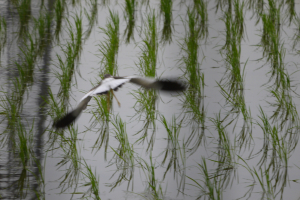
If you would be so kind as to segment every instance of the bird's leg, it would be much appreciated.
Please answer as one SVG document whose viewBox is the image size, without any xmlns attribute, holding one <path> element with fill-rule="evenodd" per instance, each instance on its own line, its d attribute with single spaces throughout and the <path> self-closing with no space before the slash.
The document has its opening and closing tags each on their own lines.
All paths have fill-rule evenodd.
<svg viewBox="0 0 300 200">
<path fill-rule="evenodd" d="M 112 89 L 111 90 L 111 91 L 117 102 L 120 108 L 121 105 L 114 93 Z"/>
</svg>

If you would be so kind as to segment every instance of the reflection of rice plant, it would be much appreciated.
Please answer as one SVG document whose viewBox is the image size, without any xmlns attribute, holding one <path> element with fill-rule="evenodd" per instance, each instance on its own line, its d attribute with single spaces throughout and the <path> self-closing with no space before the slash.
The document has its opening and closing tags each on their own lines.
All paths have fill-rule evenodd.
<svg viewBox="0 0 300 200">
<path fill-rule="evenodd" d="M 87 40 L 90 35 L 91 31 L 92 33 L 93 28 L 97 23 L 98 19 L 97 21 L 98 13 L 98 2 L 97 0 L 93 0 L 92 2 L 91 0 L 89 4 L 88 2 L 90 9 L 90 15 L 86 9 L 85 10 L 85 14 L 89 22 L 88 27 L 88 28 L 85 33 L 85 40 Z"/>
<path fill-rule="evenodd" d="M 61 30 L 63 20 L 62 22 L 63 17 L 64 19 L 64 14 L 66 7 L 67 3 L 66 5 L 66 0 L 57 0 L 55 3 L 55 19 L 56 25 L 55 32 L 54 34 L 57 41 L 59 42 L 59 38 Z"/>
<path fill-rule="evenodd" d="M 181 128 L 183 120 L 182 120 L 178 123 L 173 115 L 173 119 L 170 125 L 166 120 L 164 116 L 161 116 L 161 121 L 167 131 L 168 135 L 168 143 L 167 147 L 165 151 L 164 160 L 163 158 L 162 165 L 164 165 L 168 160 L 166 171 L 165 171 L 163 179 L 165 179 L 167 172 L 173 168 L 174 172 L 174 178 L 176 178 L 177 182 L 179 186 L 179 191 L 183 192 L 185 187 L 186 165 L 185 145 L 183 141 L 181 146 L 180 147 L 179 140 L 179 135 Z M 179 184 L 178 181 L 178 177 L 180 177 L 180 179 Z"/>
<path fill-rule="evenodd" d="M 161 0 L 160 3 L 160 12 L 164 19 L 163 29 L 162 32 L 161 41 L 164 43 L 168 42 L 171 43 L 172 39 L 172 29 L 174 28 L 173 25 L 172 20 L 173 22 L 172 13 L 173 1 L 171 0 Z"/>
<path fill-rule="evenodd" d="M 119 173 L 117 180 L 113 182 L 115 183 L 109 184 L 112 190 L 116 187 L 122 183 L 122 181 L 127 181 L 128 183 L 127 189 L 129 189 L 130 183 L 132 183 L 132 191 L 133 189 L 133 179 L 134 173 L 135 157 L 135 153 L 133 147 L 134 146 L 129 143 L 127 132 L 126 134 L 126 124 L 122 121 L 120 117 L 116 116 L 112 123 L 115 128 L 115 137 L 118 141 L 120 145 L 116 148 L 111 147 L 111 148 L 114 152 L 114 154 L 113 158 L 109 161 L 109 166 L 114 165 L 115 165 L 117 169 L 116 170 L 112 176 L 113 176 L 117 173 Z"/>
<path fill-rule="evenodd" d="M 135 12 L 137 3 L 136 0 L 125 0 L 125 10 L 124 17 L 127 21 L 127 26 L 124 32 L 124 36 L 126 36 L 126 38 L 125 42 L 128 43 L 129 43 L 131 38 L 132 40 L 134 36 L 133 33 L 134 33 L 135 19 Z"/>
<path fill-rule="evenodd" d="M 99 178 L 96 177 L 96 170 L 93 174 L 91 167 L 86 163 L 86 160 L 84 160 L 84 165 L 86 170 L 84 173 L 83 169 L 81 172 L 89 181 L 84 184 L 83 186 L 90 186 L 89 190 L 87 192 L 86 191 L 82 197 L 84 199 L 87 194 L 92 193 L 94 195 L 94 199 L 101 200 L 100 196 L 99 185 Z"/>
<path fill-rule="evenodd" d="M 219 200 L 223 199 L 223 190 L 222 185 L 218 181 L 218 177 L 213 175 L 209 173 L 206 162 L 206 159 L 202 157 L 202 161 L 201 165 L 199 162 L 197 167 L 200 171 L 201 179 L 199 180 L 194 177 L 195 176 L 191 177 L 187 176 L 193 183 L 194 184 L 188 184 L 195 187 L 199 190 L 199 194 L 197 198 L 195 199 L 201 199 L 203 196 L 206 200 L 206 196 L 209 199 Z"/>
<path fill-rule="evenodd" d="M 185 110 L 184 114 L 187 116 L 188 123 L 192 128 L 192 133 L 189 137 L 186 144 L 188 147 L 191 142 L 193 146 L 189 148 L 192 152 L 192 153 L 196 151 L 200 144 L 202 140 L 204 134 L 205 120 L 206 112 L 204 108 L 204 74 L 200 72 L 199 53 L 199 48 L 201 36 L 200 27 L 200 23 L 196 20 L 200 20 L 196 16 L 196 11 L 188 9 L 187 13 L 188 15 L 188 20 L 186 26 L 186 35 L 183 42 L 180 44 L 181 48 L 184 53 L 183 57 L 180 59 L 183 70 L 185 74 L 185 78 L 188 80 L 189 86 L 188 90 L 185 94 L 183 101 L 183 107 Z"/>
</svg>

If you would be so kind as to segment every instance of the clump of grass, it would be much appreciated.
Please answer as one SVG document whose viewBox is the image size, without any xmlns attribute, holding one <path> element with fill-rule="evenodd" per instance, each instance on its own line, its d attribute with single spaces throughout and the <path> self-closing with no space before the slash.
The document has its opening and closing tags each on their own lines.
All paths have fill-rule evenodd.
<svg viewBox="0 0 300 200">
<path fill-rule="evenodd" d="M 152 149 L 154 142 L 155 138 L 156 124 L 157 115 L 156 104 L 157 92 L 154 90 L 148 90 L 141 89 L 135 90 L 132 94 L 137 101 L 134 107 L 137 113 L 136 114 L 137 118 L 145 121 L 144 126 L 138 133 L 142 133 L 142 136 L 136 142 L 144 142 L 148 135 L 148 129 L 152 128 L 152 133 L 150 141 L 148 142 L 148 146 L 147 150 Z M 156 77 L 156 65 L 157 61 L 158 41 L 157 34 L 156 17 L 154 9 L 147 17 L 147 21 L 146 26 L 144 30 L 144 35 L 143 44 L 141 48 L 142 53 L 139 59 L 139 63 L 137 65 L 139 69 L 140 73 L 147 77 Z"/>
<path fill-rule="evenodd" d="M 288 161 L 290 156 L 290 152 L 295 148 L 289 144 L 292 141 L 286 141 L 286 136 L 281 136 L 280 132 L 277 125 L 272 126 L 269 122 L 268 118 L 260 106 L 260 112 L 261 116 L 259 116 L 261 123 L 258 122 L 259 127 L 261 128 L 264 134 L 264 141 L 263 148 L 257 153 L 263 153 L 259 163 L 260 166 L 264 165 L 268 167 L 267 168 L 264 173 L 268 173 L 270 169 L 273 175 L 270 177 L 270 181 L 274 181 L 273 187 L 276 188 L 281 183 L 280 191 L 283 193 L 284 187 L 286 186 L 288 177 Z"/>
<path fill-rule="evenodd" d="M 27 33 L 29 29 L 28 24 L 31 18 L 31 0 L 18 0 L 13 2 L 19 15 L 20 28 L 19 32 L 19 36 L 22 36 Z"/>
<path fill-rule="evenodd" d="M 59 42 L 59 37 L 61 30 L 62 25 L 62 21 L 64 17 L 64 13 L 66 8 L 66 0 L 57 0 L 55 3 L 55 21 L 56 23 L 55 32 L 54 34 L 57 41 Z"/>
<path fill-rule="evenodd" d="M 194 0 L 194 9 L 196 13 L 196 20 L 199 25 L 200 38 L 206 40 L 208 36 L 208 15 L 207 8 L 208 2 L 205 0 Z"/>
<path fill-rule="evenodd" d="M 98 127 L 96 131 L 98 135 L 98 137 L 95 142 L 93 148 L 94 148 L 99 151 L 104 144 L 104 157 L 105 161 L 107 157 L 107 153 L 109 142 L 109 133 L 110 115 L 111 115 L 109 106 L 111 105 L 112 97 L 110 96 L 102 95 L 94 98 L 96 100 L 96 104 L 94 108 L 93 106 L 92 112 L 94 120 L 91 125 L 91 128 L 97 126 L 95 125 L 99 124 L 99 129 Z"/>
<path fill-rule="evenodd" d="M 160 12 L 164 19 L 163 29 L 162 32 L 161 41 L 164 43 L 168 42 L 171 43 L 172 41 L 172 30 L 174 27 L 172 21 L 173 21 L 172 16 L 172 11 L 173 1 L 171 0 L 161 0 L 160 3 Z"/>
<path fill-rule="evenodd" d="M 141 161 L 139 163 L 147 179 L 147 191 L 149 191 L 152 196 L 153 199 L 164 199 L 164 193 L 163 193 L 161 185 L 159 184 L 155 174 L 155 168 L 156 168 L 153 162 L 152 153 L 152 151 L 149 156 L 150 160 L 150 164 L 149 164 L 144 160 L 141 158 L 140 157 Z"/>
<path fill-rule="evenodd" d="M 187 25 L 185 25 L 186 31 L 186 35 L 183 42 L 180 44 L 181 48 L 184 53 L 180 61 L 182 66 L 182 70 L 189 84 L 189 88 L 184 94 L 183 103 L 184 113 L 187 117 L 188 123 L 192 128 L 192 133 L 189 137 L 186 144 L 188 146 L 193 142 L 193 146 L 189 148 L 192 153 L 196 151 L 200 144 L 204 135 L 205 124 L 205 120 L 206 112 L 204 108 L 204 74 L 200 72 L 199 53 L 199 48 L 201 36 L 200 27 L 200 23 L 196 20 L 200 19 L 196 17 L 196 10 L 190 10 L 188 7 L 187 14 L 188 18 Z"/>
<path fill-rule="evenodd" d="M 57 162 L 58 169 L 62 168 L 63 166 L 67 166 L 67 171 L 66 169 L 65 174 L 60 177 L 61 183 L 60 181 L 61 192 L 65 192 L 68 189 L 78 184 L 81 166 L 81 158 L 79 154 L 79 150 L 77 147 L 77 140 L 78 130 L 72 126 L 68 128 L 70 136 L 70 137 L 65 136 L 61 134 L 60 136 L 61 138 L 60 148 L 63 152 L 62 157 L 61 155 L 62 159 L 58 164 Z"/>
<path fill-rule="evenodd" d="M 222 186 L 219 181 L 218 183 L 218 178 L 217 176 L 213 176 L 209 173 L 206 162 L 206 159 L 202 157 L 202 161 L 201 165 L 199 162 L 197 167 L 200 171 L 200 174 L 202 178 L 199 180 L 198 181 L 195 177 L 191 177 L 187 176 L 193 183 L 194 184 L 188 184 L 195 187 L 199 190 L 199 194 L 197 198 L 197 199 L 201 199 L 202 197 L 210 199 L 220 200 L 223 199 L 223 191 Z"/>
<path fill-rule="evenodd" d="M 100 29 L 104 34 L 107 37 L 104 37 L 104 41 L 99 43 L 99 49 L 98 49 L 100 53 L 101 61 L 100 63 L 104 66 L 100 69 L 101 75 L 104 74 L 108 74 L 115 75 L 117 71 L 117 56 L 119 48 L 119 18 L 118 14 L 113 12 L 109 9 L 110 17 L 106 23 L 106 28 L 101 28 L 100 26 Z"/>
<path fill-rule="evenodd" d="M 108 185 L 111 187 L 111 191 L 116 187 L 121 184 L 124 180 L 128 182 L 127 189 L 128 191 L 131 182 L 131 187 L 133 191 L 133 185 L 134 171 L 135 159 L 133 145 L 129 143 L 128 136 L 126 132 L 126 124 L 122 121 L 120 117 L 116 116 L 112 123 L 115 129 L 114 131 L 115 137 L 118 141 L 119 142 L 119 146 L 115 149 L 111 147 L 111 148 L 114 152 L 114 154 L 113 158 L 109 161 L 109 166 L 113 165 L 117 168 L 112 177 L 117 173 L 119 172 L 119 176 L 115 182 Z"/>
<path fill-rule="evenodd" d="M 87 40 L 90 35 L 92 31 L 94 26 L 97 24 L 98 20 L 97 21 L 98 13 L 98 1 L 96 0 L 92 0 L 91 2 L 90 0 L 88 4 L 90 8 L 90 15 L 86 9 L 84 10 L 86 11 L 84 11 L 87 18 L 89 22 L 88 27 L 85 33 L 85 38 L 83 39 Z"/>
<path fill-rule="evenodd" d="M 96 170 L 95 173 L 93 173 L 91 168 L 86 162 L 86 160 L 84 160 L 84 165 L 86 169 L 86 172 L 81 172 L 85 177 L 89 179 L 89 182 L 88 182 L 82 185 L 85 186 L 90 186 L 89 190 L 86 192 L 85 193 L 82 197 L 83 199 L 88 194 L 92 194 L 94 195 L 94 199 L 101 200 L 100 196 L 99 185 L 99 178 L 96 177 Z"/>
<path fill-rule="evenodd" d="M 168 135 L 168 143 L 162 163 L 163 166 L 166 162 L 168 159 L 168 164 L 166 170 L 164 174 L 163 179 L 165 179 L 167 173 L 172 167 L 173 165 L 174 174 L 174 178 L 176 178 L 178 184 L 178 178 L 180 177 L 179 185 L 179 189 L 178 191 L 184 192 L 185 185 L 186 171 L 186 163 L 185 146 L 184 141 L 181 147 L 179 140 L 179 135 L 181 128 L 183 120 L 183 119 L 178 123 L 173 115 L 172 122 L 170 123 L 167 122 L 164 116 L 161 116 L 161 121 L 167 131 Z M 178 176 L 175 175 L 177 174 Z"/>
<path fill-rule="evenodd" d="M 285 49 L 283 48 L 283 44 L 280 39 L 281 19 L 280 13 L 281 5 L 277 6 L 277 3 L 271 0 L 267 3 L 269 3 L 269 8 L 267 9 L 268 13 L 263 13 L 261 17 L 263 25 L 263 29 L 261 38 L 261 42 L 257 45 L 263 49 L 263 58 L 266 58 L 268 64 L 269 62 L 271 66 L 270 74 L 271 74 L 269 82 L 275 78 L 275 84 L 272 85 L 277 89 L 281 86 L 281 84 L 285 82 L 283 74 L 284 70 L 284 65 L 283 58 L 284 60 Z"/>
<path fill-rule="evenodd" d="M 253 125 L 250 108 L 247 110 L 244 97 L 243 95 L 231 95 L 226 91 L 224 87 L 217 83 L 221 90 L 222 97 L 223 96 L 226 100 L 227 106 L 228 104 L 231 108 L 227 115 L 222 121 L 225 121 L 227 117 L 231 114 L 235 114 L 236 115 L 232 120 L 228 122 L 227 126 L 234 122 L 235 121 L 233 129 L 234 132 L 237 125 L 240 114 L 241 112 L 243 119 L 243 124 L 240 132 L 237 138 L 238 144 L 239 148 L 240 146 L 240 151 L 243 147 L 247 148 L 246 147 L 250 148 L 251 144 L 251 141 L 253 141 L 252 134 L 252 125 Z"/>
<path fill-rule="evenodd" d="M 127 26 L 124 33 L 124 36 L 126 36 L 125 42 L 128 44 L 128 42 L 129 44 L 131 39 L 134 39 L 134 34 L 135 20 L 135 16 L 136 4 L 137 6 L 136 0 L 125 0 L 125 10 L 124 17 L 127 21 Z"/>
<path fill-rule="evenodd" d="M 219 179 L 219 184 L 223 187 L 221 188 L 225 188 L 230 184 L 231 176 L 235 169 L 235 165 L 236 161 L 235 162 L 236 155 L 235 144 L 233 144 L 232 146 L 230 137 L 227 131 L 226 132 L 226 127 L 223 126 L 223 120 L 221 120 L 221 113 L 219 112 L 220 113 L 214 117 L 216 118 L 210 118 L 210 120 L 213 124 L 218 133 L 218 148 L 217 152 L 213 152 L 217 155 L 217 160 L 211 160 L 218 164 L 218 168 L 217 166 L 215 177 L 222 177 L 220 178 Z"/>
</svg>

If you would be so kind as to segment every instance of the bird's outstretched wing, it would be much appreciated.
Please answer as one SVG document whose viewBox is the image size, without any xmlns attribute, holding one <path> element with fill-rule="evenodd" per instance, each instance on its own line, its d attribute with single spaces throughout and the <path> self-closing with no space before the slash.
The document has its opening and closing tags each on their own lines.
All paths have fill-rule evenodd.
<svg viewBox="0 0 300 200">
<path fill-rule="evenodd" d="M 57 128 L 63 128 L 69 125 L 76 120 L 76 119 L 80 114 L 86 107 L 89 101 L 91 100 L 92 96 L 105 94 L 111 90 L 116 90 L 124 84 L 130 82 L 141 86 L 146 89 L 153 89 L 172 92 L 178 91 L 177 92 L 183 91 L 186 89 L 186 85 L 182 82 L 181 82 L 176 79 L 164 79 L 158 80 L 133 76 L 121 77 L 111 77 L 103 79 L 100 84 L 90 90 L 87 94 L 83 96 L 78 105 L 75 109 L 60 119 L 54 122 L 53 126 Z"/>
</svg>

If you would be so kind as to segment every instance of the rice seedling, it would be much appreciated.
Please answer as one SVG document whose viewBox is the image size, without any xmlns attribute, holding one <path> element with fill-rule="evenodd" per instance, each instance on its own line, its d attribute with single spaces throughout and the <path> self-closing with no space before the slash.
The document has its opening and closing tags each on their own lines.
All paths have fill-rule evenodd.
<svg viewBox="0 0 300 200">
<path fill-rule="evenodd" d="M 224 87 L 217 83 L 221 91 L 222 96 L 226 99 L 226 102 L 231 108 L 226 116 L 222 121 L 225 121 L 227 117 L 232 114 L 233 115 L 234 113 L 233 119 L 232 119 L 228 122 L 226 126 L 230 125 L 231 124 L 235 121 L 233 128 L 233 132 L 234 132 L 238 123 L 238 120 L 241 112 L 243 119 L 243 124 L 241 128 L 240 132 L 237 137 L 238 147 L 239 145 L 241 151 L 242 147 L 246 147 L 250 148 L 251 144 L 251 141 L 253 141 L 252 134 L 252 127 L 253 123 L 251 115 L 251 111 L 249 107 L 248 111 L 245 102 L 244 96 L 235 95 L 231 95 L 226 91 Z"/>
<path fill-rule="evenodd" d="M 144 142 L 148 135 L 148 129 L 152 128 L 152 134 L 148 144 L 147 150 L 152 149 L 154 144 L 156 128 L 156 123 L 157 115 L 156 104 L 157 92 L 154 90 L 147 90 L 142 89 L 136 90 L 132 94 L 136 100 L 135 107 L 136 112 L 135 116 L 140 120 L 145 121 L 142 129 L 137 133 L 142 133 L 142 136 L 135 142 Z M 157 54 L 158 50 L 158 41 L 157 34 L 156 17 L 154 9 L 147 17 L 147 22 L 145 26 L 143 43 L 141 49 L 141 55 L 139 59 L 139 63 L 137 65 L 139 69 L 140 73 L 147 77 L 155 77 L 156 75 Z"/>
<path fill-rule="evenodd" d="M 161 115 L 161 121 L 165 128 L 168 134 L 168 143 L 162 163 L 163 166 L 166 162 L 168 159 L 167 167 L 164 173 L 163 179 L 165 179 L 167 172 L 173 168 L 174 172 L 174 179 L 176 179 L 179 186 L 178 193 L 179 191 L 184 192 L 185 185 L 186 171 L 186 160 L 184 140 L 181 147 L 179 140 L 179 135 L 183 121 L 183 118 L 178 124 L 174 115 L 171 123 L 168 123 L 163 115 Z"/>
<path fill-rule="evenodd" d="M 89 37 L 92 31 L 94 26 L 98 23 L 97 16 L 98 18 L 98 0 L 90 0 L 88 4 L 90 9 L 90 15 L 86 9 L 84 11 L 87 18 L 89 22 L 88 27 L 85 33 L 84 33 L 85 35 L 84 40 L 87 40 Z"/>
<path fill-rule="evenodd" d="M 264 165 L 266 168 L 264 172 L 269 181 L 273 181 L 273 188 L 276 189 L 278 185 L 280 188 L 280 192 L 283 193 L 284 188 L 287 184 L 288 172 L 288 162 L 291 152 L 293 148 L 289 143 L 291 141 L 286 141 L 287 137 L 281 135 L 277 125 L 272 126 L 269 122 L 268 118 L 265 114 L 262 108 L 260 106 L 260 112 L 261 116 L 259 116 L 261 123 L 258 122 L 259 127 L 261 128 L 264 134 L 264 141 L 263 148 L 256 154 L 263 153 L 259 163 L 260 166 Z M 272 172 L 272 175 L 269 179 L 267 176 L 269 172 Z"/>
<path fill-rule="evenodd" d="M 117 57 L 119 46 L 119 18 L 118 14 L 113 12 L 110 9 L 109 14 L 110 12 L 110 17 L 107 21 L 106 24 L 106 28 L 101 28 L 100 26 L 100 30 L 103 32 L 106 37 L 104 37 L 104 41 L 100 42 L 98 51 L 99 50 L 101 59 L 100 63 L 104 65 L 103 66 L 101 70 L 100 68 L 100 74 L 108 74 L 115 75 L 117 71 Z"/>
<path fill-rule="evenodd" d="M 13 5 L 14 4 L 19 15 L 19 19 L 20 25 L 19 35 L 20 37 L 27 33 L 28 33 L 29 28 L 28 25 L 29 21 L 31 18 L 31 0 L 16 0 L 18 1 L 13 1 Z"/>
<path fill-rule="evenodd" d="M 208 1 L 202 0 L 194 0 L 194 8 L 196 12 L 196 17 L 197 17 L 196 21 L 199 23 L 199 27 L 200 37 L 201 39 L 205 39 L 206 40 L 208 36 L 208 14 L 207 9 Z"/>
<path fill-rule="evenodd" d="M 126 132 L 126 125 L 121 119 L 119 116 L 116 116 L 114 120 L 112 120 L 112 124 L 115 128 L 114 133 L 114 137 L 118 140 L 119 144 L 120 145 L 116 148 L 111 147 L 114 153 L 114 155 L 110 161 L 108 166 L 112 166 L 112 165 L 116 166 L 116 170 L 111 177 L 111 178 L 115 176 L 115 174 L 119 173 L 117 180 L 112 183 L 109 184 L 109 187 L 111 187 L 111 191 L 119 185 L 124 181 L 128 181 L 127 190 L 128 190 L 131 183 L 131 187 L 133 191 L 134 166 L 135 168 L 135 154 L 134 150 L 133 145 L 129 143 L 128 136 Z"/>
<path fill-rule="evenodd" d="M 90 186 L 89 190 L 81 197 L 85 199 L 87 194 L 92 193 L 94 195 L 94 199 L 101 200 L 100 196 L 99 185 L 99 178 L 96 177 L 96 170 L 93 174 L 91 167 L 87 164 L 86 160 L 84 160 L 84 165 L 86 169 L 86 172 L 82 171 L 81 173 L 87 178 L 89 179 L 89 182 L 88 182 L 82 185 L 85 186 Z"/>
<path fill-rule="evenodd" d="M 66 191 L 68 189 L 75 186 L 75 189 L 79 181 L 81 165 L 81 158 L 79 154 L 80 149 L 77 146 L 77 139 L 78 131 L 77 129 L 73 127 L 69 127 L 70 138 L 69 136 L 69 138 L 63 135 L 60 135 L 62 140 L 61 145 L 60 143 L 60 148 L 63 152 L 62 156 L 62 160 L 58 163 L 57 162 L 58 169 L 62 168 L 63 166 L 67 166 L 67 168 L 63 176 L 58 179 L 61 180 L 60 185 L 61 191 L 62 193 Z"/>
<path fill-rule="evenodd" d="M 153 162 L 152 153 L 152 151 L 149 156 L 150 160 L 150 164 L 141 158 L 140 159 L 139 164 L 145 175 L 147 179 L 147 189 L 145 190 L 149 191 L 153 199 L 158 199 L 156 200 L 164 199 L 164 192 L 162 191 L 162 187 L 161 185 L 156 178 L 155 172 L 155 168 L 156 168 Z M 144 195 L 140 195 L 142 196 L 145 198 L 147 198 L 143 196 Z"/>
<path fill-rule="evenodd" d="M 55 3 L 55 19 L 56 25 L 55 32 L 54 34 L 57 41 L 58 43 L 59 41 L 59 37 L 61 30 L 62 25 L 62 21 L 64 17 L 64 13 L 66 8 L 66 0 L 57 0 Z"/>
<path fill-rule="evenodd" d="M 272 0 L 268 2 L 269 4 L 268 13 L 263 13 L 261 17 L 263 25 L 263 29 L 261 38 L 261 42 L 257 45 L 263 49 L 263 58 L 266 57 L 266 65 L 268 62 L 271 66 L 271 69 L 269 73 L 271 74 L 269 82 L 274 79 L 275 82 L 274 87 L 277 89 L 285 82 L 283 74 L 285 66 L 283 61 L 285 54 L 285 48 L 283 48 L 283 44 L 280 38 L 281 17 L 280 12 L 281 6 Z"/>
<path fill-rule="evenodd" d="M 202 139 L 204 135 L 205 124 L 205 120 L 206 112 L 204 106 L 204 88 L 205 84 L 204 79 L 204 74 L 200 72 L 199 53 L 199 43 L 201 38 L 200 25 L 197 20 L 200 19 L 196 17 L 196 10 L 190 10 L 188 7 L 187 13 L 188 21 L 185 25 L 186 31 L 186 35 L 183 42 L 180 44 L 181 48 L 184 53 L 180 60 L 182 69 L 189 84 L 189 88 L 185 94 L 185 96 L 182 100 L 183 104 L 184 113 L 187 117 L 188 125 L 192 126 L 192 131 L 186 143 L 188 147 L 192 142 L 194 143 L 192 147 L 189 147 L 191 154 L 195 152 L 201 143 Z"/>
<path fill-rule="evenodd" d="M 169 42 L 169 45 L 172 41 L 172 29 L 174 29 L 174 27 L 172 21 L 173 21 L 172 17 L 172 13 L 173 1 L 171 0 L 161 0 L 160 3 L 160 13 L 163 17 L 164 25 L 163 23 L 163 28 L 162 32 L 161 41 L 162 42 L 164 43 Z"/>
<path fill-rule="evenodd" d="M 94 99 L 96 100 L 96 104 L 97 105 L 93 106 L 92 112 L 94 120 L 91 125 L 91 127 L 95 127 L 98 123 L 99 125 L 99 129 L 98 127 L 96 131 L 98 135 L 98 137 L 95 142 L 93 146 L 94 150 L 95 149 L 99 151 L 104 144 L 104 157 L 105 161 L 107 157 L 107 153 L 109 142 L 109 134 L 110 114 L 111 116 L 110 110 L 108 107 L 108 102 L 112 102 L 112 97 L 109 97 L 109 99 L 103 95 L 95 97 Z"/>
<path fill-rule="evenodd" d="M 29 131 L 30 132 L 27 132 L 26 127 L 24 127 L 19 118 L 18 121 L 16 123 L 16 129 L 18 137 L 18 141 L 16 145 L 18 150 L 20 160 L 24 170 L 25 168 L 26 170 L 29 161 L 30 161 L 32 150 L 33 136 L 32 132 L 33 132 L 34 123 L 32 123 L 31 128 Z"/>
<path fill-rule="evenodd" d="M 134 39 L 134 35 L 135 19 L 135 12 L 137 3 L 136 0 L 125 0 L 125 8 L 124 17 L 127 21 L 127 26 L 124 33 L 124 36 L 126 36 L 125 43 L 130 43 L 130 40 L 133 39 Z"/>
<path fill-rule="evenodd" d="M 216 176 L 212 176 L 209 172 L 207 167 L 206 160 L 203 156 L 201 165 L 199 162 L 197 167 L 200 171 L 200 174 L 202 178 L 199 180 L 194 177 L 191 177 L 187 176 L 187 178 L 191 180 L 194 183 L 192 184 L 188 184 L 195 187 L 199 190 L 199 194 L 196 199 L 201 199 L 202 197 L 210 199 L 219 200 L 223 199 L 223 190 L 222 186 L 218 180 L 218 177 Z"/>
<path fill-rule="evenodd" d="M 295 5 L 295 1 L 293 0 L 287 0 L 286 2 L 285 0 L 285 5 L 287 5 L 286 15 L 286 19 L 287 17 L 289 21 L 289 24 L 290 26 L 293 20 L 294 18 L 295 20 L 297 13 L 296 15 Z"/>
<path fill-rule="evenodd" d="M 45 46 L 51 42 L 51 35 L 49 31 L 51 30 L 52 17 L 51 13 L 47 12 L 43 11 L 45 12 L 41 12 L 38 19 L 33 18 L 35 23 L 35 29 L 37 29 L 38 35 L 39 36 L 36 36 L 36 45 L 37 51 L 36 49 L 37 54 L 41 55 L 44 51 Z"/>
<path fill-rule="evenodd" d="M 0 58 L 3 51 L 4 46 L 5 48 L 7 37 L 7 25 L 6 20 L 5 18 L 0 16 Z"/>
<path fill-rule="evenodd" d="M 236 159 L 236 146 L 235 142 L 232 146 L 230 137 L 228 133 L 223 125 L 223 120 L 221 120 L 221 113 L 219 112 L 220 113 L 214 117 L 216 118 L 210 118 L 210 120 L 213 124 L 218 133 L 218 144 L 217 152 L 213 152 L 217 156 L 217 160 L 212 160 L 211 158 L 211 161 L 215 162 L 219 165 L 218 166 L 216 170 L 215 175 L 217 177 L 219 183 L 222 188 L 226 188 L 234 179 L 235 178 L 231 175 L 236 172 L 236 165 L 235 167 Z"/>
</svg>

